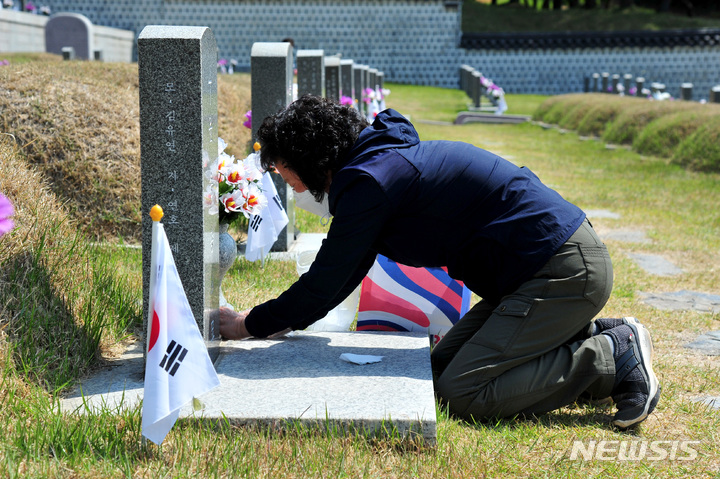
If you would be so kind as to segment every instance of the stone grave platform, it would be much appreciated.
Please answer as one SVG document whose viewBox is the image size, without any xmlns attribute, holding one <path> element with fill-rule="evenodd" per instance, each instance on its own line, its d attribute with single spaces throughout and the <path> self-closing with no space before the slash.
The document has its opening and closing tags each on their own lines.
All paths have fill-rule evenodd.
<svg viewBox="0 0 720 479">
<path fill-rule="evenodd" d="M 493 113 L 487 113 L 472 111 L 459 112 L 454 122 L 457 125 L 478 122 L 476 123 L 499 124 L 514 124 L 526 122 L 530 120 L 530 116 L 522 115 L 515 115 L 507 114 L 497 115 Z"/>
<path fill-rule="evenodd" d="M 298 332 L 281 339 L 232 341 L 222 342 L 215 366 L 222 385 L 200 397 L 205 408 L 195 413 L 189 404 L 181 412 L 181 416 L 218 420 L 224 417 L 233 424 L 277 425 L 286 422 L 299 421 L 312 426 L 341 428 L 347 431 L 363 431 L 398 434 L 404 437 L 421 437 L 431 445 L 436 439 L 436 415 L 428 336 L 422 333 L 362 332 Z M 141 346 L 130 349 L 122 359 L 115 361 L 105 370 L 86 380 L 61 403 L 64 411 L 82 413 L 89 409 L 95 411 L 137 406 L 143 395 L 143 364 Z M 382 356 L 382 361 L 360 365 L 341 360 L 340 355 L 347 354 Z"/>
</svg>

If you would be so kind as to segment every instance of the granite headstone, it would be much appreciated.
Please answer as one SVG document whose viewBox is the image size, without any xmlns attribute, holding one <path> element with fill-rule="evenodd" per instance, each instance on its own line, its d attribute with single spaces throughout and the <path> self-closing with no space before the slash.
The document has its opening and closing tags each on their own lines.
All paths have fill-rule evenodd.
<svg viewBox="0 0 720 479">
<path fill-rule="evenodd" d="M 59 13 L 52 16 L 47 22 L 45 26 L 45 45 L 47 53 L 62 54 L 65 47 L 74 47 L 75 57 L 86 60 L 91 59 L 94 51 L 93 44 L 93 26 L 89 19 L 83 15 L 72 13 Z"/>
<path fill-rule="evenodd" d="M 363 91 L 365 87 L 364 82 L 364 77 L 362 67 L 362 65 L 358 64 L 354 64 L 352 69 L 354 88 L 354 95 L 353 97 L 358 109 L 361 114 L 365 115 L 364 103 L 362 99 Z"/>
<path fill-rule="evenodd" d="M 335 56 L 326 56 L 325 61 L 326 98 L 339 101 L 342 94 L 342 80 L 341 61 L 339 57 Z"/>
<path fill-rule="evenodd" d="M 145 322 L 148 316 L 152 221 L 148 214 L 151 207 L 158 203 L 164 210 L 163 224 L 190 306 L 213 359 L 218 356 L 219 325 L 209 313 L 218 308 L 219 292 L 218 259 L 218 216 L 204 207 L 203 193 L 212 189 L 210 170 L 218 156 L 217 105 L 217 45 L 213 34 L 208 27 L 146 26 L 140 34 L 138 40 L 142 196 L 143 298 Z"/>
<path fill-rule="evenodd" d="M 293 78 L 293 61 L 292 44 L 285 42 L 255 42 L 251 50 L 251 102 L 253 115 L 252 130 L 252 139 L 257 138 L 257 131 L 265 118 L 275 114 L 286 107 L 292 102 Z M 272 175 L 282 205 L 287 213 L 289 221 L 287 226 L 283 229 L 271 250 L 276 251 L 288 251 L 295 239 L 294 219 L 294 200 L 291 188 L 285 183 L 279 175 Z"/>
<path fill-rule="evenodd" d="M 307 94 L 324 97 L 325 82 L 324 50 L 298 50 L 297 57 L 298 97 Z"/>
<path fill-rule="evenodd" d="M 342 96 L 354 98 L 355 94 L 354 91 L 355 87 L 354 82 L 353 67 L 354 61 L 350 59 L 341 59 L 340 66 L 341 64 L 341 88 Z"/>
</svg>

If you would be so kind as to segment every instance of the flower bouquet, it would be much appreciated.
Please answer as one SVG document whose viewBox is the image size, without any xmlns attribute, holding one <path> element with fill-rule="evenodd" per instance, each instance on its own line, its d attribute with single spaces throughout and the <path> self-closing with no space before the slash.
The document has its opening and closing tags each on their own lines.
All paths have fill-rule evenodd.
<svg viewBox="0 0 720 479">
<path fill-rule="evenodd" d="M 219 149 L 217 163 L 217 167 L 210 170 L 212 186 L 205 192 L 204 199 L 205 205 L 211 214 L 219 214 L 219 223 L 230 225 L 241 217 L 248 218 L 252 215 L 259 213 L 267 204 L 267 199 L 262 190 L 261 181 L 263 174 L 259 161 L 259 145 L 256 144 L 255 151 L 246 158 L 240 161 L 225 152 L 227 145 L 222 139 L 218 137 Z M 217 183 L 217 190 L 213 187 Z"/>
</svg>

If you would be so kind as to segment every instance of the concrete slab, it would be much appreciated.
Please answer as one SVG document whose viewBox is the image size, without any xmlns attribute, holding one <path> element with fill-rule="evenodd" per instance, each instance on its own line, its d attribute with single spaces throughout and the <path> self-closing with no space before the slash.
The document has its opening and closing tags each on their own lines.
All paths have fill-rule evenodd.
<svg viewBox="0 0 720 479">
<path fill-rule="evenodd" d="M 720 396 L 702 396 L 700 397 L 693 398 L 694 401 L 706 404 L 710 408 L 720 410 Z"/>
<path fill-rule="evenodd" d="M 195 416 L 213 420 L 225 418 L 235 424 L 277 424 L 286 421 L 295 421 L 322 426 L 330 424 L 341 427 L 347 431 L 358 430 L 375 431 L 381 434 L 392 431 L 405 437 L 422 436 L 429 444 L 436 441 L 436 412 L 430 360 L 429 338 L 423 333 L 367 332 L 303 332 L 281 339 L 222 342 L 216 368 L 222 385 L 199 398 L 206 407 L 195 414 L 189 405 L 181 411 L 181 417 Z M 135 356 L 120 361 L 114 367 L 95 378 L 90 378 L 61 403 L 63 410 L 81 413 L 87 410 L 103 410 L 137 406 L 142 396 L 142 355 L 135 351 Z M 339 359 L 342 353 L 382 356 L 380 363 L 357 365 Z"/>
<path fill-rule="evenodd" d="M 643 292 L 639 292 L 641 298 L 643 302 L 659 309 L 668 310 L 693 310 L 703 312 L 716 313 L 720 313 L 720 295 L 711 294 L 684 290 L 674 292 L 653 293 Z"/>
<path fill-rule="evenodd" d="M 586 215 L 590 218 L 601 218 L 616 219 L 620 219 L 621 215 L 608 210 L 604 210 L 600 209 L 601 210 L 585 210 Z"/>
<path fill-rule="evenodd" d="M 603 240 L 612 240 L 622 242 L 635 243 L 648 244 L 652 242 L 650 238 L 648 238 L 644 231 L 638 230 L 630 230 L 621 229 L 617 230 L 610 230 L 600 235 Z"/>
<path fill-rule="evenodd" d="M 628 256 L 647 272 L 654 275 L 663 276 L 670 276 L 682 274 L 683 270 L 661 256 L 652 254 L 634 253 L 628 253 Z"/>
<path fill-rule="evenodd" d="M 526 122 L 530 120 L 530 116 L 522 115 L 505 115 L 507 114 L 498 115 L 491 113 L 486 113 L 471 111 L 466 111 L 458 113 L 454 123 L 456 125 L 479 122 L 477 123 L 496 124 L 517 124 Z"/>
<path fill-rule="evenodd" d="M 695 349 L 709 356 L 720 356 L 720 331 L 712 331 L 698 336 L 695 341 L 692 342 L 685 345 L 686 348 Z"/>
</svg>

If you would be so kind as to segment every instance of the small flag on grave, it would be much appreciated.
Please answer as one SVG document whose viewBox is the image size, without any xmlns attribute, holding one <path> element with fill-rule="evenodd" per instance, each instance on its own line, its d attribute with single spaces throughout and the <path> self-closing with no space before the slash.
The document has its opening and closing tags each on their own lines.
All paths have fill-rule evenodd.
<svg viewBox="0 0 720 479">
<path fill-rule="evenodd" d="M 255 261 L 263 259 L 269 252 L 282 230 L 289 222 L 288 217 L 283 207 L 275 185 L 269 172 L 265 172 L 262 178 L 262 188 L 264 193 L 268 199 L 268 206 L 260 211 L 260 213 L 251 216 L 248 220 L 248 237 L 245 256 L 248 261 Z"/>
<path fill-rule="evenodd" d="M 160 206 L 154 205 L 150 214 L 153 219 L 152 232 L 151 269 L 147 351 L 142 418 L 142 435 L 158 445 L 162 442 L 177 420 L 181 407 L 197 397 L 217 387 L 220 383 L 193 315 L 178 274 L 163 225 L 159 222 L 163 214 Z"/>
</svg>

